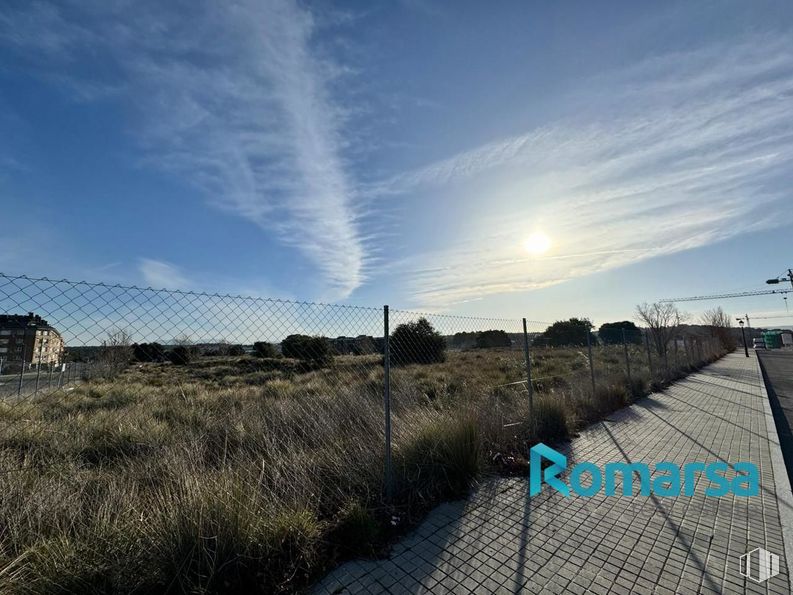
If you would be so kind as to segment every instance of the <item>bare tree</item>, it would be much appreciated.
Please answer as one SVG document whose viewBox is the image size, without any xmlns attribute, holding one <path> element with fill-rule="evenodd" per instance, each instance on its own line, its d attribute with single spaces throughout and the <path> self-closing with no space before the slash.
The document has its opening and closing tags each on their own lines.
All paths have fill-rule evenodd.
<svg viewBox="0 0 793 595">
<path fill-rule="evenodd" d="M 108 375 L 113 375 L 122 370 L 131 360 L 133 356 L 133 352 L 131 334 L 124 329 L 114 329 L 108 332 L 107 338 L 102 344 L 102 348 L 99 354 L 99 361 Z"/>
<path fill-rule="evenodd" d="M 193 340 L 191 336 L 185 333 L 181 334 L 173 339 L 173 344 L 175 345 L 188 347 L 193 345 Z"/>
<path fill-rule="evenodd" d="M 677 335 L 680 326 L 689 316 L 680 311 L 674 303 L 658 302 L 651 304 L 644 303 L 635 307 L 638 320 L 648 327 L 651 339 L 659 356 L 663 358 L 668 368 L 668 346 L 671 340 Z"/>
<path fill-rule="evenodd" d="M 732 331 L 732 322 L 730 316 L 726 314 L 720 306 L 706 311 L 700 317 L 701 323 L 705 326 L 709 327 L 711 335 L 718 340 L 723 348 L 728 351 L 734 350 L 737 346 L 737 341 Z"/>
</svg>

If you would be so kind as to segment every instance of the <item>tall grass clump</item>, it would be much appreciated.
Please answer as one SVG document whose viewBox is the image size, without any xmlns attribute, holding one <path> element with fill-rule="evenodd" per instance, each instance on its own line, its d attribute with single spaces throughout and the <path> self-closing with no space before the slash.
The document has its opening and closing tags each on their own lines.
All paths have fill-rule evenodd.
<svg viewBox="0 0 793 595">
<path fill-rule="evenodd" d="M 421 428 L 409 441 L 402 445 L 396 453 L 397 485 L 399 499 L 421 509 L 439 500 L 462 497 L 483 469 L 483 453 L 478 425 L 474 416 L 465 414 L 454 417 L 443 416 Z"/>
<path fill-rule="evenodd" d="M 538 442 L 549 442 L 562 440 L 568 437 L 568 415 L 562 402 L 553 399 L 546 396 L 541 396 L 534 401 L 534 436 Z"/>
</svg>

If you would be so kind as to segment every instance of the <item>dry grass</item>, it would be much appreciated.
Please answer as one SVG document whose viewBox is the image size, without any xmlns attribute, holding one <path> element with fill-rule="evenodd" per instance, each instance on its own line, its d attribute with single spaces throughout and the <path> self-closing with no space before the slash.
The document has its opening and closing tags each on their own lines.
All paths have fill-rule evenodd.
<svg viewBox="0 0 793 595">
<path fill-rule="evenodd" d="M 155 363 L 132 367 L 114 380 L 81 384 L 72 390 L 19 403 L 0 403 L 0 469 L 9 470 L 0 475 L 0 591 L 6 593 L 153 593 L 283 592 L 297 589 L 341 557 L 372 552 L 390 536 L 392 514 L 409 523 L 439 501 L 460 496 L 489 468 L 495 453 L 522 453 L 533 440 L 553 441 L 637 398 L 652 381 L 637 357 L 629 387 L 616 348 L 598 348 L 595 355 L 599 389 L 593 397 L 586 354 L 583 350 L 539 350 L 534 354 L 535 422 L 532 434 L 525 386 L 510 384 L 524 378 L 522 353 L 505 350 L 452 351 L 444 364 L 403 366 L 392 371 L 395 500 L 384 504 L 382 370 L 379 356 L 337 357 L 330 368 L 313 370 L 285 359 L 206 358 L 186 367 Z"/>
</svg>

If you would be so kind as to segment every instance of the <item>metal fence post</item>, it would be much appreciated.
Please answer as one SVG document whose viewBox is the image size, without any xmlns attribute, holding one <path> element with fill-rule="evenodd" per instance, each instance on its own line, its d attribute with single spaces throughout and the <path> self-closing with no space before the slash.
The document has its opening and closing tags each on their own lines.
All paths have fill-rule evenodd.
<svg viewBox="0 0 793 595">
<path fill-rule="evenodd" d="M 651 352 L 649 338 L 649 333 L 645 333 L 644 335 L 649 369 L 650 373 L 650 377 L 651 383 L 654 379 L 654 373 Z"/>
<path fill-rule="evenodd" d="M 24 377 L 24 369 L 26 353 L 26 346 L 25 342 L 26 334 L 25 332 L 23 335 L 23 343 L 22 350 L 21 365 L 18 383 L 17 397 L 21 396 L 22 388 Z"/>
<path fill-rule="evenodd" d="M 49 366 L 48 384 L 47 387 L 49 389 L 51 389 L 52 385 L 53 367 L 53 363 L 51 362 L 50 361 Z"/>
<path fill-rule="evenodd" d="M 629 389 L 632 395 L 633 389 L 633 383 L 632 381 L 630 363 L 628 349 L 626 339 L 626 335 L 625 330 L 626 329 L 622 328 L 622 340 L 624 352 L 626 368 L 627 377 L 629 385 Z"/>
<path fill-rule="evenodd" d="M 39 390 L 41 367 L 41 362 L 43 354 L 43 338 L 40 344 L 40 348 L 39 357 L 37 365 L 37 372 L 35 382 L 35 387 L 34 394 L 37 395 Z"/>
<path fill-rule="evenodd" d="M 529 416 L 530 420 L 531 436 L 534 437 L 535 431 L 535 421 L 533 411 L 533 392 L 529 346 L 527 330 L 527 322 L 526 318 L 523 318 L 523 333 L 524 355 L 527 379 L 527 385 L 529 401 Z"/>
<path fill-rule="evenodd" d="M 390 390 L 390 343 L 389 320 L 389 306 L 385 305 L 383 310 L 384 314 L 384 404 L 385 426 L 385 494 L 387 502 L 391 503 L 392 495 L 392 485 L 393 481 L 392 472 L 391 449 L 391 413 Z"/>
<path fill-rule="evenodd" d="M 587 327 L 587 343 L 589 363 L 591 377 L 592 389 L 592 395 L 594 399 L 596 391 L 595 375 L 593 363 L 592 347 L 591 342 L 591 334 L 589 329 Z"/>
</svg>

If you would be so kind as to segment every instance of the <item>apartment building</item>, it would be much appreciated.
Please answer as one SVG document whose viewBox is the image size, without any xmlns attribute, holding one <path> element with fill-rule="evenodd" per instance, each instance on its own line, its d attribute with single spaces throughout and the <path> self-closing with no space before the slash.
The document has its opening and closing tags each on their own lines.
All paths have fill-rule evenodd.
<svg viewBox="0 0 793 595">
<path fill-rule="evenodd" d="M 48 324 L 46 320 L 32 313 L 25 315 L 0 315 L 0 357 L 8 363 L 21 362 L 32 366 L 58 364 L 62 361 L 65 344 L 59 332 Z"/>
</svg>

